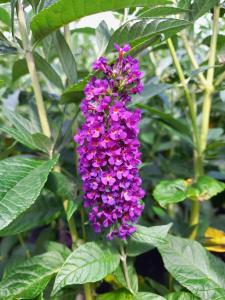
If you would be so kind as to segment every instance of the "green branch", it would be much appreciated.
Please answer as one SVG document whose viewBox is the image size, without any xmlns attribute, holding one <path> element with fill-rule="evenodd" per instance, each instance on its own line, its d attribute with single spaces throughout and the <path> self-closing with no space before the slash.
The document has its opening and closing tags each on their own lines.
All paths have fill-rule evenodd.
<svg viewBox="0 0 225 300">
<path fill-rule="evenodd" d="M 196 147 L 196 151 L 194 151 L 195 173 L 196 177 L 198 177 L 202 172 L 201 158 L 200 149 L 199 132 L 197 123 L 196 106 L 195 100 L 191 95 L 185 78 L 184 73 L 176 53 L 173 43 L 171 39 L 168 39 L 167 42 L 173 61 L 178 74 L 179 78 L 184 90 L 185 95 L 189 109 L 191 121 L 192 122 L 193 134 L 193 140 Z"/>
<path fill-rule="evenodd" d="M 22 0 L 18 0 L 18 19 L 19 29 L 23 46 L 25 52 L 25 56 L 28 68 L 31 78 L 33 88 L 39 117 L 43 133 L 48 137 L 50 137 L 51 133 L 48 121 L 44 103 L 40 86 L 34 59 L 31 49 L 26 23 L 25 16 L 23 8 Z"/>
</svg>

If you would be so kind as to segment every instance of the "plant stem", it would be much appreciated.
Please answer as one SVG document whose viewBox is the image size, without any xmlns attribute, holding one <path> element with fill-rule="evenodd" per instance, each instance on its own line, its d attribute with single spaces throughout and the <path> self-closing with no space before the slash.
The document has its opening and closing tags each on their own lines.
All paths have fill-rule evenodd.
<svg viewBox="0 0 225 300">
<path fill-rule="evenodd" d="M 31 258 L 31 255 L 29 250 L 26 245 L 26 243 L 25 243 L 21 234 L 18 234 L 18 239 L 21 245 L 24 250 L 25 254 L 28 259 Z"/>
<path fill-rule="evenodd" d="M 123 245 L 120 245 L 120 249 L 121 259 L 124 275 L 127 286 L 129 290 L 133 293 L 129 276 L 127 262 L 127 256 L 125 251 Z"/>
<path fill-rule="evenodd" d="M 194 98 L 191 96 L 182 68 L 176 53 L 172 40 L 169 38 L 167 41 L 168 46 L 176 69 L 180 80 L 184 90 L 186 99 L 188 104 L 193 130 L 193 137 L 194 143 L 196 146 L 196 150 L 194 154 L 195 168 L 195 173 L 198 173 L 198 168 L 202 168 L 199 160 L 198 157 L 200 157 L 200 151 L 199 132 L 197 123 L 196 108 L 196 104 Z"/>
<path fill-rule="evenodd" d="M 88 283 L 87 283 L 82 286 L 84 286 L 85 300 L 93 300 L 91 288 L 91 285 Z"/>
<path fill-rule="evenodd" d="M 90 283 L 86 283 L 82 286 L 84 286 L 85 299 L 90 300 L 94 299 L 92 297 L 92 292 L 91 285 Z M 82 206 L 80 210 L 81 220 L 82 232 L 83 240 L 86 241 L 86 237 L 87 239 L 84 223 L 85 220 L 84 215 L 84 211 Z"/>
<path fill-rule="evenodd" d="M 64 26 L 64 37 L 69 47 L 71 48 L 71 35 L 70 31 L 69 24 L 68 24 Z"/>
<path fill-rule="evenodd" d="M 197 201 L 193 201 L 192 206 L 190 220 L 190 226 L 194 226 L 194 228 L 191 233 L 189 237 L 190 239 L 195 240 L 197 236 L 198 231 L 198 227 L 197 225 L 199 224 L 200 208 L 200 203 L 196 200 Z"/>
<path fill-rule="evenodd" d="M 87 238 L 85 228 L 85 223 L 84 225 L 85 221 L 85 219 L 84 210 L 82 206 L 80 209 L 81 222 L 82 226 L 82 233 L 83 239 L 85 242 Z"/>
<path fill-rule="evenodd" d="M 178 75 L 184 89 L 185 94 L 189 109 L 192 123 L 193 131 L 193 141 L 196 147 L 196 150 L 194 150 L 194 168 L 195 178 L 198 178 L 203 172 L 203 162 L 200 143 L 198 126 L 197 124 L 197 120 L 196 105 L 194 100 L 191 96 L 187 83 L 184 76 L 184 73 L 181 66 L 171 39 L 168 39 L 168 44 Z M 193 226 L 199 224 L 200 203 L 196 201 L 192 203 L 192 206 L 190 220 L 190 225 Z M 197 234 L 197 225 L 192 232 L 190 238 L 195 238 Z"/>
<path fill-rule="evenodd" d="M 206 88 L 204 97 L 202 113 L 201 135 L 200 137 L 201 149 L 203 155 L 206 148 L 208 132 L 209 128 L 210 110 L 211 111 L 212 96 L 214 89 L 213 83 L 214 79 L 214 69 L 216 58 L 216 54 L 217 40 L 219 28 L 219 20 L 220 8 L 221 7 L 217 6 L 214 8 L 213 23 L 213 31 L 211 39 L 209 55 L 209 59 L 208 66 L 209 68 L 207 74 L 207 88 Z"/>
<path fill-rule="evenodd" d="M 199 170 L 200 175 L 204 174 L 203 164 L 204 158 L 204 154 L 207 144 L 207 139 L 209 127 L 210 112 L 211 110 L 212 96 L 214 89 L 213 83 L 214 77 L 214 68 L 216 57 L 216 53 L 217 39 L 219 28 L 219 17 L 220 7 L 218 6 L 214 8 L 213 27 L 213 32 L 211 40 L 209 55 L 209 59 L 208 66 L 209 68 L 207 74 L 207 84 L 205 89 L 202 112 L 202 120 L 200 136 L 200 158 L 201 170 Z M 190 220 L 190 225 L 195 226 L 190 236 L 190 239 L 196 239 L 198 231 L 197 225 L 199 222 L 199 217 L 200 203 L 196 201 L 193 203 Z"/>
<path fill-rule="evenodd" d="M 76 227 L 75 222 L 73 217 L 71 217 L 69 221 L 68 219 L 68 224 L 71 237 L 73 243 L 77 241 L 79 239 Z M 66 198 L 63 202 L 63 204 L 65 212 L 67 211 L 68 204 L 68 200 Z"/>
<path fill-rule="evenodd" d="M 25 56 L 28 68 L 31 78 L 33 88 L 35 96 L 37 107 L 39 117 L 43 133 L 48 137 L 50 137 L 51 133 L 49 125 L 45 108 L 43 99 L 39 82 L 36 68 L 33 55 L 31 50 L 28 33 L 26 23 L 25 16 L 23 8 L 22 0 L 18 0 L 18 18 L 19 28 L 23 46 L 25 52 Z"/>
<path fill-rule="evenodd" d="M 185 48 L 192 64 L 195 70 L 199 69 L 199 66 L 197 60 L 195 58 L 193 51 L 187 38 L 185 34 L 183 33 L 180 35 L 183 41 L 184 45 Z M 202 84 L 202 85 L 204 89 L 207 85 L 207 81 L 205 77 L 201 71 L 197 76 L 198 76 L 200 81 Z"/>
</svg>

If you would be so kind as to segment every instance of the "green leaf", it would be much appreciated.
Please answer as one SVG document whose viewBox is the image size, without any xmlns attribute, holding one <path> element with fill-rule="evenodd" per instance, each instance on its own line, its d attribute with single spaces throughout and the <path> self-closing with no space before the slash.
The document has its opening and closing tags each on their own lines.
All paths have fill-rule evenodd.
<svg viewBox="0 0 225 300">
<path fill-rule="evenodd" d="M 1 210 L 0 219 L 0 230 L 4 229 L 10 224 L 33 204 L 39 195 L 48 177 L 49 173 L 58 160 L 58 157 L 52 158 L 54 159 L 48 161 L 36 160 L 28 158 L 18 157 L 13 157 L 0 161 L 0 212 Z"/>
<path fill-rule="evenodd" d="M 56 252 L 51 252 L 36 256 L 16 266 L 0 283 L 0 298 L 5 300 L 10 299 L 31 299 L 38 296 L 45 288 L 48 283 L 53 275 L 58 272 L 59 269 L 63 262 L 61 255 Z"/>
<path fill-rule="evenodd" d="M 172 85 L 161 83 L 150 83 L 144 85 L 144 88 L 141 94 L 133 97 L 131 105 L 135 104 L 137 105 L 141 104 L 141 105 L 145 103 L 150 99 L 162 93 L 167 90 L 169 90 L 172 86 Z"/>
<path fill-rule="evenodd" d="M 34 17 L 31 22 L 31 28 L 34 36 L 36 40 L 44 37 L 62 26 L 86 16 L 106 11 L 122 9 L 128 7 L 149 7 L 162 4 L 162 5 L 171 3 L 171 1 L 165 0 L 109 0 L 111 1 L 99 0 L 97 3 L 92 1 L 78 0 L 59 0 L 46 9 L 42 10 L 39 14 Z"/>
<path fill-rule="evenodd" d="M 62 206 L 56 198 L 44 192 L 29 209 L 24 212 L 17 218 L 7 227 L 0 231 L 0 236 L 6 236 L 15 235 L 26 231 L 36 227 L 45 225 L 49 224 L 60 215 L 62 210 Z"/>
<path fill-rule="evenodd" d="M 58 252 L 64 259 L 65 261 L 70 254 L 71 254 L 71 250 L 65 245 L 57 242 L 49 241 L 48 240 L 46 247 L 47 252 L 52 252 L 50 251 L 57 252 Z"/>
<path fill-rule="evenodd" d="M 78 197 L 78 193 L 79 185 L 75 183 L 75 182 L 68 179 L 64 174 L 57 172 L 52 172 L 48 178 L 47 187 L 63 201 L 67 201 L 65 209 L 68 222 L 70 220 L 73 214 L 78 208 L 80 206 L 81 202 L 80 198 Z"/>
<path fill-rule="evenodd" d="M 89 79 L 89 76 L 88 79 L 85 79 L 81 81 L 76 84 L 70 86 L 65 90 L 61 96 L 61 102 L 62 104 L 71 103 L 80 103 L 80 102 L 84 97 L 84 93 L 83 91 Z"/>
<path fill-rule="evenodd" d="M 108 52 L 114 49 L 114 44 L 116 43 L 122 45 L 128 43 L 134 48 L 146 42 L 149 47 L 149 41 L 151 38 L 155 42 L 160 42 L 167 39 L 188 26 L 192 24 L 188 21 L 179 19 L 165 18 L 154 18 L 156 19 L 148 18 L 145 19 L 137 19 L 129 21 L 116 30 L 112 36 L 107 47 L 106 52 Z M 159 37 L 159 40 L 154 38 Z"/>
<path fill-rule="evenodd" d="M 167 114 L 149 106 L 144 104 L 136 104 L 136 106 L 148 112 L 152 115 L 157 117 L 163 122 L 174 129 L 178 132 L 182 133 L 184 135 L 189 139 L 190 135 L 190 131 L 188 125 L 187 125 L 183 122 L 174 118 L 169 114 Z"/>
<path fill-rule="evenodd" d="M 200 201 L 207 200 L 211 199 L 211 198 L 224 190 L 225 190 L 225 183 L 219 181 L 209 176 L 200 176 L 197 181 L 197 182 L 188 187 L 187 192 L 187 197 L 191 198 L 192 200 L 196 200 Z"/>
<path fill-rule="evenodd" d="M 97 300 L 134 300 L 133 295 L 126 290 L 124 289 L 119 289 L 108 293 L 102 294 L 97 297 Z"/>
<path fill-rule="evenodd" d="M 168 235 L 166 242 L 158 247 L 163 259 L 165 267 L 178 282 L 193 293 L 195 295 L 201 299 L 221 299 L 225 298 L 225 264 L 220 260 L 205 250 L 198 242 Z"/>
<path fill-rule="evenodd" d="M 187 198 L 197 201 L 209 200 L 214 196 L 221 192 L 225 189 L 225 184 L 211 177 L 207 176 L 200 176 L 196 182 L 192 182 L 188 183 L 188 182 L 182 179 L 168 180 L 162 180 L 155 188 L 153 194 L 154 197 L 160 205 L 164 207 L 169 204 L 181 202 Z"/>
<path fill-rule="evenodd" d="M 182 201 L 186 199 L 187 197 L 187 192 L 186 194 L 187 188 L 187 184 L 185 180 L 181 179 L 177 179 L 175 180 L 164 180 L 157 184 L 154 190 L 153 195 L 155 199 L 159 204 L 163 207 L 171 203 L 177 203 Z"/>
<path fill-rule="evenodd" d="M 49 153 L 52 151 L 52 146 L 53 148 L 52 141 L 48 137 L 41 133 L 34 133 L 33 135 L 32 133 L 32 138 L 36 147 L 44 152 Z"/>
<path fill-rule="evenodd" d="M 16 61 L 13 66 L 12 71 L 12 78 L 13 82 L 17 80 L 21 77 L 27 74 L 28 74 L 28 68 L 26 62 L 26 60 L 24 59 L 20 59 Z M 37 68 L 38 70 L 38 66 L 36 66 Z"/>
<path fill-rule="evenodd" d="M 128 264 L 128 273 L 132 289 L 133 292 L 138 292 L 138 279 L 137 274 L 135 270 L 135 269 L 132 264 Z M 113 272 L 113 276 L 114 275 L 117 282 L 121 287 L 125 287 L 125 288 L 129 289 L 127 285 L 126 278 L 125 280 L 124 272 L 120 264 L 117 269 Z"/>
<path fill-rule="evenodd" d="M 98 26 L 96 29 L 96 37 L 98 48 L 98 57 L 102 55 L 104 52 L 111 36 L 109 29 L 106 22 L 103 20 Z"/>
<path fill-rule="evenodd" d="M 10 16 L 9 14 L 4 8 L 0 7 L 0 21 L 7 25 L 8 26 L 10 26 L 11 22 L 10 24 Z"/>
<path fill-rule="evenodd" d="M 75 59 L 69 47 L 60 31 L 57 31 L 57 32 L 53 34 L 53 38 L 54 44 L 58 54 L 62 67 L 66 75 L 69 82 L 69 84 L 77 83 L 78 78 L 77 73 L 77 68 L 76 64 Z"/>
<path fill-rule="evenodd" d="M 174 15 L 182 13 L 186 13 L 190 12 L 190 10 L 178 7 L 168 6 L 159 6 L 146 10 L 137 16 L 140 17 L 149 17 L 162 17 L 170 15 Z"/>
<path fill-rule="evenodd" d="M 4 127 L 0 127 L 0 131 L 1 130 L 6 133 L 13 137 L 15 140 L 34 150 L 41 150 L 41 151 L 49 153 L 52 147 L 52 143 L 50 139 L 41 133 L 40 133 L 38 128 L 28 120 L 19 114 L 15 112 L 8 109 L 4 109 L 4 114 L 9 120 L 15 128 Z"/>
<path fill-rule="evenodd" d="M 192 16 L 194 20 L 196 20 L 209 11 L 215 6 L 218 4 L 218 0 L 195 0 L 191 6 Z"/>
<path fill-rule="evenodd" d="M 2 40 L 0 37 L 0 54 L 17 54 L 17 50 L 13 45 L 12 47 L 11 43 L 5 40 Z"/>
<path fill-rule="evenodd" d="M 120 258 L 119 254 L 113 249 L 108 248 L 110 247 L 103 246 L 94 242 L 88 242 L 75 250 L 67 259 L 60 270 L 56 277 L 53 290 L 53 294 L 54 294 L 64 287 L 69 285 L 76 284 L 81 284 L 89 282 L 96 282 L 104 278 L 108 274 L 112 272 L 116 269 L 119 264 Z"/>
<path fill-rule="evenodd" d="M 134 300 L 166 300 L 165 298 L 159 295 L 153 293 L 145 292 L 140 292 L 138 293 L 134 296 Z"/>
<path fill-rule="evenodd" d="M 184 292 L 176 292 L 172 293 L 168 295 L 167 295 L 166 299 L 169 300 L 200 300 L 200 298 L 199 298 L 194 295 L 190 293 Z"/>
<path fill-rule="evenodd" d="M 56 86 L 61 89 L 65 88 L 63 86 L 62 80 L 58 74 L 48 62 L 41 56 L 37 53 L 35 52 L 33 53 L 36 65 L 38 69 L 39 70 L 44 74 L 49 81 L 50 81 Z"/>
<path fill-rule="evenodd" d="M 154 247 L 154 246 L 148 243 L 141 243 L 138 241 L 132 240 L 128 240 L 127 249 L 127 255 L 131 257 L 135 257 L 139 255 L 149 251 L 155 248 Z"/>
<path fill-rule="evenodd" d="M 131 236 L 131 240 L 137 241 L 137 242 L 141 243 L 145 243 L 150 244 L 156 247 L 158 245 L 159 245 L 164 242 L 165 239 L 172 225 L 173 224 L 169 224 L 167 225 L 157 226 L 147 227 L 139 225 L 136 225 L 136 232 Z"/>
<path fill-rule="evenodd" d="M 34 60 L 35 58 L 35 63 L 37 70 L 43 73 L 49 81 L 53 83 L 57 88 L 64 89 L 62 81 L 60 77 L 50 64 L 41 56 L 37 53 L 33 51 Z M 12 73 L 12 80 L 15 81 L 17 80 L 21 77 L 29 73 L 26 61 L 25 59 L 20 59 L 15 62 L 13 66 Z"/>
</svg>

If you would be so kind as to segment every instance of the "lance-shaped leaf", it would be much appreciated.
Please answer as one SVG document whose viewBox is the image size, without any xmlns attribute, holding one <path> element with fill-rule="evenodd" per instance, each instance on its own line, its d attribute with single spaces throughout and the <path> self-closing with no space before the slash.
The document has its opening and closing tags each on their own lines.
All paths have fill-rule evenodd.
<svg viewBox="0 0 225 300">
<path fill-rule="evenodd" d="M 127 284 L 121 264 L 120 264 L 117 269 L 113 272 L 113 276 L 115 277 L 115 282 L 116 280 L 117 285 L 128 289 L 129 291 L 129 286 L 128 288 Z M 132 291 L 130 292 L 138 292 L 138 279 L 137 274 L 132 264 L 128 264 L 128 273 L 130 280 Z M 109 277 L 111 276 L 110 274 Z"/>
<path fill-rule="evenodd" d="M 140 292 L 135 295 L 133 300 L 166 300 L 165 298 L 159 295 L 153 293 L 145 292 Z"/>
<path fill-rule="evenodd" d="M 97 297 L 97 300 L 134 300 L 134 298 L 132 294 L 128 291 L 125 289 L 117 289 L 117 290 L 107 293 L 102 294 Z"/>
<path fill-rule="evenodd" d="M 181 135 L 185 136 L 185 139 L 189 140 L 191 136 L 190 133 L 190 131 L 187 124 L 184 122 L 180 120 L 173 118 L 173 116 L 151 107 L 151 106 L 140 103 L 139 102 L 136 106 L 142 109 L 151 114 L 151 116 L 158 118 L 159 118 L 159 120 L 169 126 L 177 132 L 183 134 Z"/>
<path fill-rule="evenodd" d="M 50 139 L 46 136 L 39 132 L 39 128 L 36 127 L 35 124 L 31 123 L 30 121 L 19 114 L 15 112 L 8 109 L 4 109 L 4 113 L 7 118 L 13 126 L 13 128 L 9 127 L 0 127 L 0 130 L 8 134 L 12 137 L 17 141 L 30 148 L 34 150 L 41 150 L 41 151 L 49 153 L 52 147 L 52 143 Z"/>
<path fill-rule="evenodd" d="M 48 177 L 49 173 L 57 161 L 58 157 L 56 157 L 51 160 L 46 161 L 40 160 L 36 160 L 28 158 L 20 157 L 13 157 L 0 161 L 0 226 L 0 230 L 4 229 L 10 224 L 33 204 L 39 195 Z"/>
<path fill-rule="evenodd" d="M 160 42 L 172 36 L 189 25 L 193 24 L 188 21 L 179 19 L 165 18 L 147 18 L 145 19 L 137 19 L 129 21 L 116 30 L 112 36 L 107 47 L 106 52 L 108 52 L 114 49 L 114 44 L 116 43 L 120 45 L 127 43 L 129 43 L 134 49 L 140 45 L 143 45 L 143 43 L 148 42 L 149 43 L 150 39 L 155 42 Z M 157 36 L 160 39 L 156 39 Z M 149 46 L 147 43 L 146 46 Z"/>
<path fill-rule="evenodd" d="M 52 192 L 60 198 L 60 200 L 64 202 L 64 209 L 66 213 L 67 218 L 68 222 L 71 218 L 74 212 L 77 210 L 81 203 L 81 199 L 78 196 L 78 194 L 79 184 L 72 181 L 67 177 L 63 174 L 58 172 L 52 172 L 49 177 L 48 181 L 46 185 Z"/>
<path fill-rule="evenodd" d="M 45 59 L 36 52 L 33 52 L 34 60 L 35 58 L 35 63 L 37 70 L 43 73 L 49 81 L 53 83 L 56 86 L 61 89 L 63 89 L 63 84 L 61 79 L 57 72 L 54 69 Z M 29 73 L 26 61 L 25 59 L 20 59 L 15 62 L 13 66 L 12 73 L 12 80 L 15 81 L 19 79 L 21 77 Z"/>
<path fill-rule="evenodd" d="M 166 16 L 179 14 L 182 13 L 186 13 L 190 12 L 190 10 L 178 7 L 170 6 L 157 6 L 152 8 L 151 8 L 142 12 L 138 16 L 143 18 L 143 17 L 147 18 L 148 17 L 162 17 Z"/>
<path fill-rule="evenodd" d="M 131 237 L 131 240 L 137 241 L 137 242 L 150 244 L 154 246 L 161 245 L 159 244 L 164 243 L 166 237 L 170 228 L 171 228 L 172 224 L 168 224 L 168 225 L 157 226 L 147 227 L 139 225 L 136 225 L 137 230 L 136 231 Z"/>
<path fill-rule="evenodd" d="M 74 102 L 72 103 L 80 103 L 80 102 L 84 96 L 84 92 L 83 91 L 90 77 L 87 78 L 81 81 L 76 84 L 70 86 L 65 90 L 61 96 L 61 102 L 62 104 Z"/>
<path fill-rule="evenodd" d="M 53 41 L 61 63 L 63 70 L 65 73 L 70 84 L 77 83 L 77 68 L 75 59 L 64 37 L 60 32 L 61 31 L 57 31 L 57 32 L 53 34 Z"/>
<path fill-rule="evenodd" d="M 195 296 L 195 295 L 192 294 L 187 292 L 173 292 L 175 293 L 171 293 L 167 295 L 166 299 L 169 300 L 200 300 L 200 298 Z"/>
<path fill-rule="evenodd" d="M 60 270 L 56 277 L 54 286 L 53 290 L 53 294 L 54 294 L 64 287 L 70 285 L 77 284 L 81 284 L 89 282 L 96 282 L 104 278 L 108 274 L 114 271 L 117 267 L 119 265 L 120 257 L 117 251 L 108 247 L 98 244 L 94 242 L 88 242 L 75 250 L 67 259 Z"/>
<path fill-rule="evenodd" d="M 9 28 L 10 24 L 10 18 L 9 14 L 4 8 L 0 7 L 0 21 L 7 25 Z"/>
<path fill-rule="evenodd" d="M 63 262 L 63 258 L 59 253 L 55 252 L 48 252 L 41 255 L 35 256 L 28 260 L 18 265 L 8 274 L 4 278 L 0 283 L 0 299 L 32 299 L 36 297 L 43 291 L 50 280 L 54 274 L 58 272 Z"/>
<path fill-rule="evenodd" d="M 46 225 L 50 223 L 59 216 L 62 210 L 62 205 L 56 198 L 51 195 L 47 193 L 43 193 L 43 194 L 39 196 L 37 200 L 29 209 L 24 212 L 7 227 L 0 231 L 0 236 L 6 236 L 15 235 L 26 231 L 39 226 Z"/>
<path fill-rule="evenodd" d="M 210 11 L 212 8 L 218 4 L 218 0 L 195 0 L 192 4 L 190 8 L 192 12 L 192 17 L 195 21 L 196 20 L 206 13 Z"/>
<path fill-rule="evenodd" d="M 68 24 L 69 22 L 77 20 L 83 17 L 101 12 L 113 10 L 117 10 L 130 7 L 150 7 L 155 5 L 166 4 L 172 3 L 168 0 L 112 0 L 108 1 L 102 0 L 95 1 L 77 0 L 60 0 L 43 10 L 32 19 L 31 24 L 31 28 L 34 35 L 35 39 L 39 39 L 44 37 L 62 26 Z"/>
<path fill-rule="evenodd" d="M 166 268 L 177 281 L 183 286 L 189 290 L 195 295 L 201 299 L 225 299 L 225 265 L 222 261 L 211 254 L 202 247 L 198 242 L 168 235 L 167 242 L 161 244 L 158 248 L 162 256 Z"/>
</svg>

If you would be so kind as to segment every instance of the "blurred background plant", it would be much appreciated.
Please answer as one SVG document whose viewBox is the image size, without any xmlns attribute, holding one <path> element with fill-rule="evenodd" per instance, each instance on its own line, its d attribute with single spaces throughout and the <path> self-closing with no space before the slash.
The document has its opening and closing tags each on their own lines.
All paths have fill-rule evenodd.
<svg viewBox="0 0 225 300">
<path fill-rule="evenodd" d="M 98 1 L 94 4 L 85 1 L 53 0 L 16 0 L 0 0 L 0 93 L 1 97 L 0 132 L 0 271 L 2 278 L 0 285 L 0 299 L 73 299 L 84 294 L 87 300 L 96 298 L 101 299 L 217 299 L 225 297 L 224 267 L 225 237 L 225 158 L 225 105 L 225 41 L 224 2 L 215 0 L 147 1 Z M 139 59 L 143 76 L 144 90 L 142 94 L 134 97 L 130 108 L 140 107 L 143 111 L 139 137 L 141 142 L 142 160 L 140 171 L 146 193 L 144 212 L 134 237 L 125 244 L 126 253 L 118 253 L 115 243 L 108 243 L 102 235 L 96 236 L 93 232 L 82 207 L 80 178 L 77 172 L 77 157 L 73 136 L 83 120 L 79 107 L 85 85 L 92 72 L 92 63 L 102 54 L 111 60 L 115 57 L 113 43 L 132 45 L 131 54 Z M 119 258 L 124 261 L 128 255 L 127 264 L 118 266 Z M 169 222 L 173 224 L 167 237 Z M 204 247 L 215 254 L 205 252 Z M 90 267 L 82 265 L 85 260 Z M 90 257 L 96 257 L 94 263 Z M 54 284 L 54 275 L 58 274 Z"/>
</svg>

